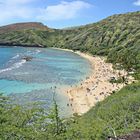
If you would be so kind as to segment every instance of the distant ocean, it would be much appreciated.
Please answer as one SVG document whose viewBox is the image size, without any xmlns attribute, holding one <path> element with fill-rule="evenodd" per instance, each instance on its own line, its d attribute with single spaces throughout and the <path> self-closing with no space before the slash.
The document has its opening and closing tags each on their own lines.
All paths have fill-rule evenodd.
<svg viewBox="0 0 140 140">
<path fill-rule="evenodd" d="M 52 104 L 53 95 L 55 94 L 56 101 L 59 105 L 61 112 L 65 112 L 68 115 L 70 112 L 66 104 L 68 99 L 67 96 L 64 96 L 60 93 L 56 92 L 56 88 L 57 89 L 64 86 L 71 86 L 76 84 L 85 79 L 91 71 L 90 63 L 85 59 L 74 53 L 57 49 L 53 49 L 47 48 L 48 49 L 38 48 L 13 47 L 7 47 L 1 46 L 0 49 L 0 92 L 11 97 L 14 103 L 27 104 L 36 102 L 40 102 L 45 108 L 51 106 Z M 22 58 L 28 56 L 32 57 L 32 61 L 27 61 Z"/>
</svg>

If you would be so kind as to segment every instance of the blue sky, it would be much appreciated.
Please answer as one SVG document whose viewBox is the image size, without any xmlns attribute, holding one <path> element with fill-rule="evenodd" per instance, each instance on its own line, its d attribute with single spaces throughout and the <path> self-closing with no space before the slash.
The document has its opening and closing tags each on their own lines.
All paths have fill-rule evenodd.
<svg viewBox="0 0 140 140">
<path fill-rule="evenodd" d="M 37 22 L 41 22 L 48 26 L 52 28 L 63 28 L 67 27 L 74 26 L 82 25 L 99 21 L 102 19 L 114 14 L 124 13 L 129 12 L 136 11 L 140 11 L 140 0 L 0 0 L 0 24 L 1 26 L 7 24 L 15 23 L 20 22 L 31 22 L 29 21 Z"/>
</svg>

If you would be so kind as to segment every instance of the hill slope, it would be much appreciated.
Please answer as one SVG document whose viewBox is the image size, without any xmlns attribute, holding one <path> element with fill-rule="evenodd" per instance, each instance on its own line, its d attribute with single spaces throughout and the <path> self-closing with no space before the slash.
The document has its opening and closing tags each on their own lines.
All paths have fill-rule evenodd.
<svg viewBox="0 0 140 140">
<path fill-rule="evenodd" d="M 101 48 L 108 49 L 109 47 L 113 47 L 120 46 L 127 47 L 137 45 L 140 43 L 139 37 L 140 39 L 140 12 L 133 12 L 135 13 L 131 13 L 116 15 L 109 17 L 97 23 L 91 24 L 84 26 L 79 27 L 72 30 L 66 30 L 64 33 L 64 31 L 62 32 L 66 35 L 67 34 L 65 37 L 66 41 L 64 42 L 69 44 L 70 47 L 73 47 L 74 49 L 78 49 L 81 48 L 86 51 L 87 50 L 91 51 L 92 52 L 96 52 L 96 51 L 92 49 L 95 48 L 103 49 Z M 103 52 L 98 53 L 101 54 L 103 54 Z M 76 45 L 74 44 L 77 43 Z"/>
<path fill-rule="evenodd" d="M 11 45 L 28 46 L 37 46 L 41 47 L 46 46 L 46 41 L 45 43 L 46 37 L 47 39 L 46 33 L 53 32 L 53 29 L 51 29 L 41 23 L 31 22 L 27 22 L 29 23 L 18 23 L 5 26 L 0 27 L 0 44 L 3 45 Z"/>
</svg>

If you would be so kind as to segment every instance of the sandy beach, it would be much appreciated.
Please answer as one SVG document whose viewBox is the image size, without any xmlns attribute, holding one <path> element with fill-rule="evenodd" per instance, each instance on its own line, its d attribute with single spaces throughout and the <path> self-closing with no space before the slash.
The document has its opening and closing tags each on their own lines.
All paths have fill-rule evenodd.
<svg viewBox="0 0 140 140">
<path fill-rule="evenodd" d="M 96 56 L 92 56 L 88 54 L 86 54 L 79 52 L 77 52 L 75 53 L 89 60 L 92 68 L 93 69 L 89 77 L 86 77 L 86 80 L 81 82 L 80 84 L 72 87 L 70 87 L 67 89 L 63 90 L 63 92 L 67 93 L 67 94 L 69 98 L 69 104 L 68 102 L 67 106 L 71 107 L 73 113 L 77 113 L 77 114 L 81 115 L 84 113 L 85 113 L 98 102 L 104 100 L 104 99 L 112 94 L 114 94 L 114 92 L 121 89 L 124 85 L 125 84 L 119 84 L 113 83 L 113 84 L 109 82 L 110 78 L 113 77 L 118 78 L 119 76 L 123 76 L 127 75 L 127 72 L 123 70 L 122 71 L 116 70 L 115 71 L 112 67 L 112 64 L 108 63 L 105 62 L 105 58 Z"/>
</svg>

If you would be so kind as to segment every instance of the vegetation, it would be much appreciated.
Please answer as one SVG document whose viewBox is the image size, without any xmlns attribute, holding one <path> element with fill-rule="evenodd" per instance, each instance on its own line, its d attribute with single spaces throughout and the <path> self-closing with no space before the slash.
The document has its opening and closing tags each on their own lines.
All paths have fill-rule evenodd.
<svg viewBox="0 0 140 140">
<path fill-rule="evenodd" d="M 59 135 L 64 132 L 65 128 L 65 126 L 60 118 L 59 119 L 58 112 L 58 108 L 56 103 L 54 101 L 54 105 L 53 107 L 50 111 L 46 112 L 41 108 L 37 108 L 35 105 L 32 109 L 28 108 L 22 106 L 16 105 L 11 104 L 9 99 L 8 98 L 1 95 L 0 98 L 0 139 L 3 140 L 38 140 L 42 139 L 43 140 L 47 139 L 52 140 L 56 139 L 58 137 L 59 139 Z"/>
</svg>

